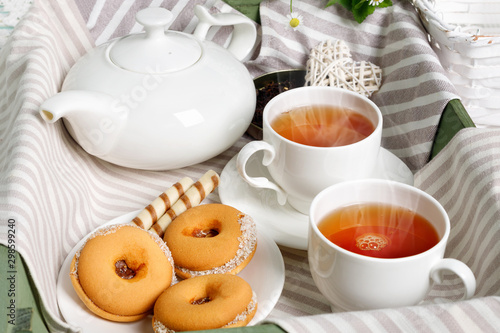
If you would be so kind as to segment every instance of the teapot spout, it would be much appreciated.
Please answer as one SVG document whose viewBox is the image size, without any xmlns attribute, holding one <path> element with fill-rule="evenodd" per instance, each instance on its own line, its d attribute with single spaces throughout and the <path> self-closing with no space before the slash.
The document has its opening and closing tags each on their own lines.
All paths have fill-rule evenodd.
<svg viewBox="0 0 500 333">
<path fill-rule="evenodd" d="M 63 117 L 66 127 L 75 140 L 89 153 L 96 156 L 101 156 L 106 154 L 111 150 L 125 125 L 128 113 L 125 107 L 120 108 L 116 99 L 109 95 L 99 92 L 80 90 L 67 90 L 59 93 L 46 100 L 40 105 L 39 112 L 43 120 L 49 123 L 54 123 Z"/>
<path fill-rule="evenodd" d="M 77 114 L 89 116 L 93 113 L 103 111 L 103 107 L 105 107 L 111 103 L 112 97 L 106 94 L 91 91 L 79 90 L 70 90 L 68 91 L 60 92 L 43 102 L 39 109 L 40 114 L 43 120 L 49 123 L 53 123 L 61 118 Z"/>
</svg>

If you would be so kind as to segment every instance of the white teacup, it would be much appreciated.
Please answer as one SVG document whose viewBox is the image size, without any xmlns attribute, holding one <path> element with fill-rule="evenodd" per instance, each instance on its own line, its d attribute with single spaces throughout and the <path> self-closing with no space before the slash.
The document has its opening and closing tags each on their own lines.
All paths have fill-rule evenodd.
<svg viewBox="0 0 500 333">
<path fill-rule="evenodd" d="M 341 183 L 327 188 L 317 195 L 311 204 L 308 252 L 308 256 L 311 273 L 317 287 L 332 305 L 332 310 L 351 311 L 416 305 L 423 300 L 434 283 L 442 283 L 442 273 L 449 272 L 455 273 L 463 282 L 465 289 L 462 299 L 467 299 L 473 296 L 476 286 L 475 278 L 469 267 L 459 260 L 447 258 L 443 259 L 446 245 L 450 232 L 450 223 L 447 213 L 437 200 L 423 191 L 409 185 L 387 180 L 367 179 Z M 318 224 L 327 215 L 337 208 L 359 203 L 378 203 L 404 207 L 419 214 L 430 222 L 436 230 L 440 241 L 428 250 L 415 255 L 391 259 L 376 258 L 351 252 L 331 242 L 318 228 Z"/>
<path fill-rule="evenodd" d="M 253 187 L 271 189 L 277 192 L 278 202 L 283 206 L 287 201 L 294 208 L 304 214 L 308 214 L 310 205 L 314 197 L 322 190 L 330 185 L 349 180 L 366 178 L 371 176 L 376 165 L 381 143 L 382 127 L 382 115 L 378 107 L 371 101 L 360 94 L 343 89 L 330 87 L 307 86 L 293 89 L 276 96 L 267 104 L 263 112 L 263 141 L 253 141 L 244 146 L 238 155 L 236 164 L 239 173 L 244 180 Z M 369 136 L 362 140 L 348 145 L 332 147 L 318 147 L 301 144 L 287 139 L 278 134 L 270 125 L 277 116 L 294 108 L 306 105 L 328 105 L 345 107 L 362 114 L 371 121 L 375 129 Z M 263 164 L 267 168 L 273 179 L 268 179 L 264 177 L 250 177 L 246 171 L 246 164 L 253 154 L 260 150 L 264 151 Z"/>
</svg>

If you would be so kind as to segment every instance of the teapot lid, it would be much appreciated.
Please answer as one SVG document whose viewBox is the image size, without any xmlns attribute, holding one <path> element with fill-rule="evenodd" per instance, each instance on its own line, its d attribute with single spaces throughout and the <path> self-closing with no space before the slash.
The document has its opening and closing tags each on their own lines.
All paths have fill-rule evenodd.
<svg viewBox="0 0 500 333">
<path fill-rule="evenodd" d="M 124 69 L 136 72 L 158 74 L 182 70 L 197 62 L 201 58 L 202 52 L 202 48 L 198 41 L 191 35 L 169 31 L 165 31 L 165 27 L 170 23 L 173 17 L 172 13 L 166 9 L 162 8 L 144 8 L 136 14 L 136 21 L 145 27 L 145 33 L 133 34 L 124 37 L 115 42 L 111 47 L 109 54 L 111 61 L 116 65 Z"/>
</svg>

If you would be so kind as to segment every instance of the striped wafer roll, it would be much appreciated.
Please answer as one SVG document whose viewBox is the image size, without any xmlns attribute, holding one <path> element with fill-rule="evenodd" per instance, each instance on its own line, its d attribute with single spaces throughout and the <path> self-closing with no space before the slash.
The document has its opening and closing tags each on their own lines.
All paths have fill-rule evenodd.
<svg viewBox="0 0 500 333">
<path fill-rule="evenodd" d="M 214 170 L 209 170 L 195 183 L 189 188 L 186 192 L 149 230 L 154 232 L 162 237 L 167 227 L 176 217 L 190 208 L 196 206 L 219 185 L 219 176 Z"/>
<path fill-rule="evenodd" d="M 173 185 L 159 196 L 133 219 L 130 223 L 138 226 L 146 230 L 147 230 L 158 221 L 159 218 L 164 215 L 166 211 L 170 209 L 175 203 L 193 184 L 193 180 L 188 177 L 185 177 Z"/>
</svg>

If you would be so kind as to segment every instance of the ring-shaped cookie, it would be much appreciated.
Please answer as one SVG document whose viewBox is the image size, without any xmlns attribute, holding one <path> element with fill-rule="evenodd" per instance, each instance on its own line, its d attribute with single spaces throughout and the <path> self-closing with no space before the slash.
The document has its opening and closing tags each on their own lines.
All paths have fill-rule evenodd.
<svg viewBox="0 0 500 333">
<path fill-rule="evenodd" d="M 164 291 L 158 299 L 154 307 L 153 328 L 156 333 L 162 333 L 176 331 L 205 330 L 225 327 L 238 327 L 247 325 L 254 316 L 257 309 L 257 300 L 249 284 L 239 276 L 228 274 L 213 274 L 194 277 L 180 282 Z"/>
<path fill-rule="evenodd" d="M 173 271 L 173 262 L 168 247 L 158 236 L 133 225 L 114 225 L 99 230 L 91 235 L 80 250 L 75 255 L 71 264 L 70 275 L 71 281 L 75 290 L 88 309 L 103 318 L 114 321 L 125 322 L 138 320 L 148 315 L 151 311 L 158 296 L 176 280 Z"/>
<path fill-rule="evenodd" d="M 164 239 L 171 251 L 175 266 L 176 273 L 183 278 L 201 275 L 226 273 L 237 274 L 247 265 L 254 255 L 257 246 L 256 229 L 255 223 L 251 217 L 230 206 L 222 204 L 206 204 L 192 208 L 181 214 L 168 226 L 165 232 Z"/>
</svg>

